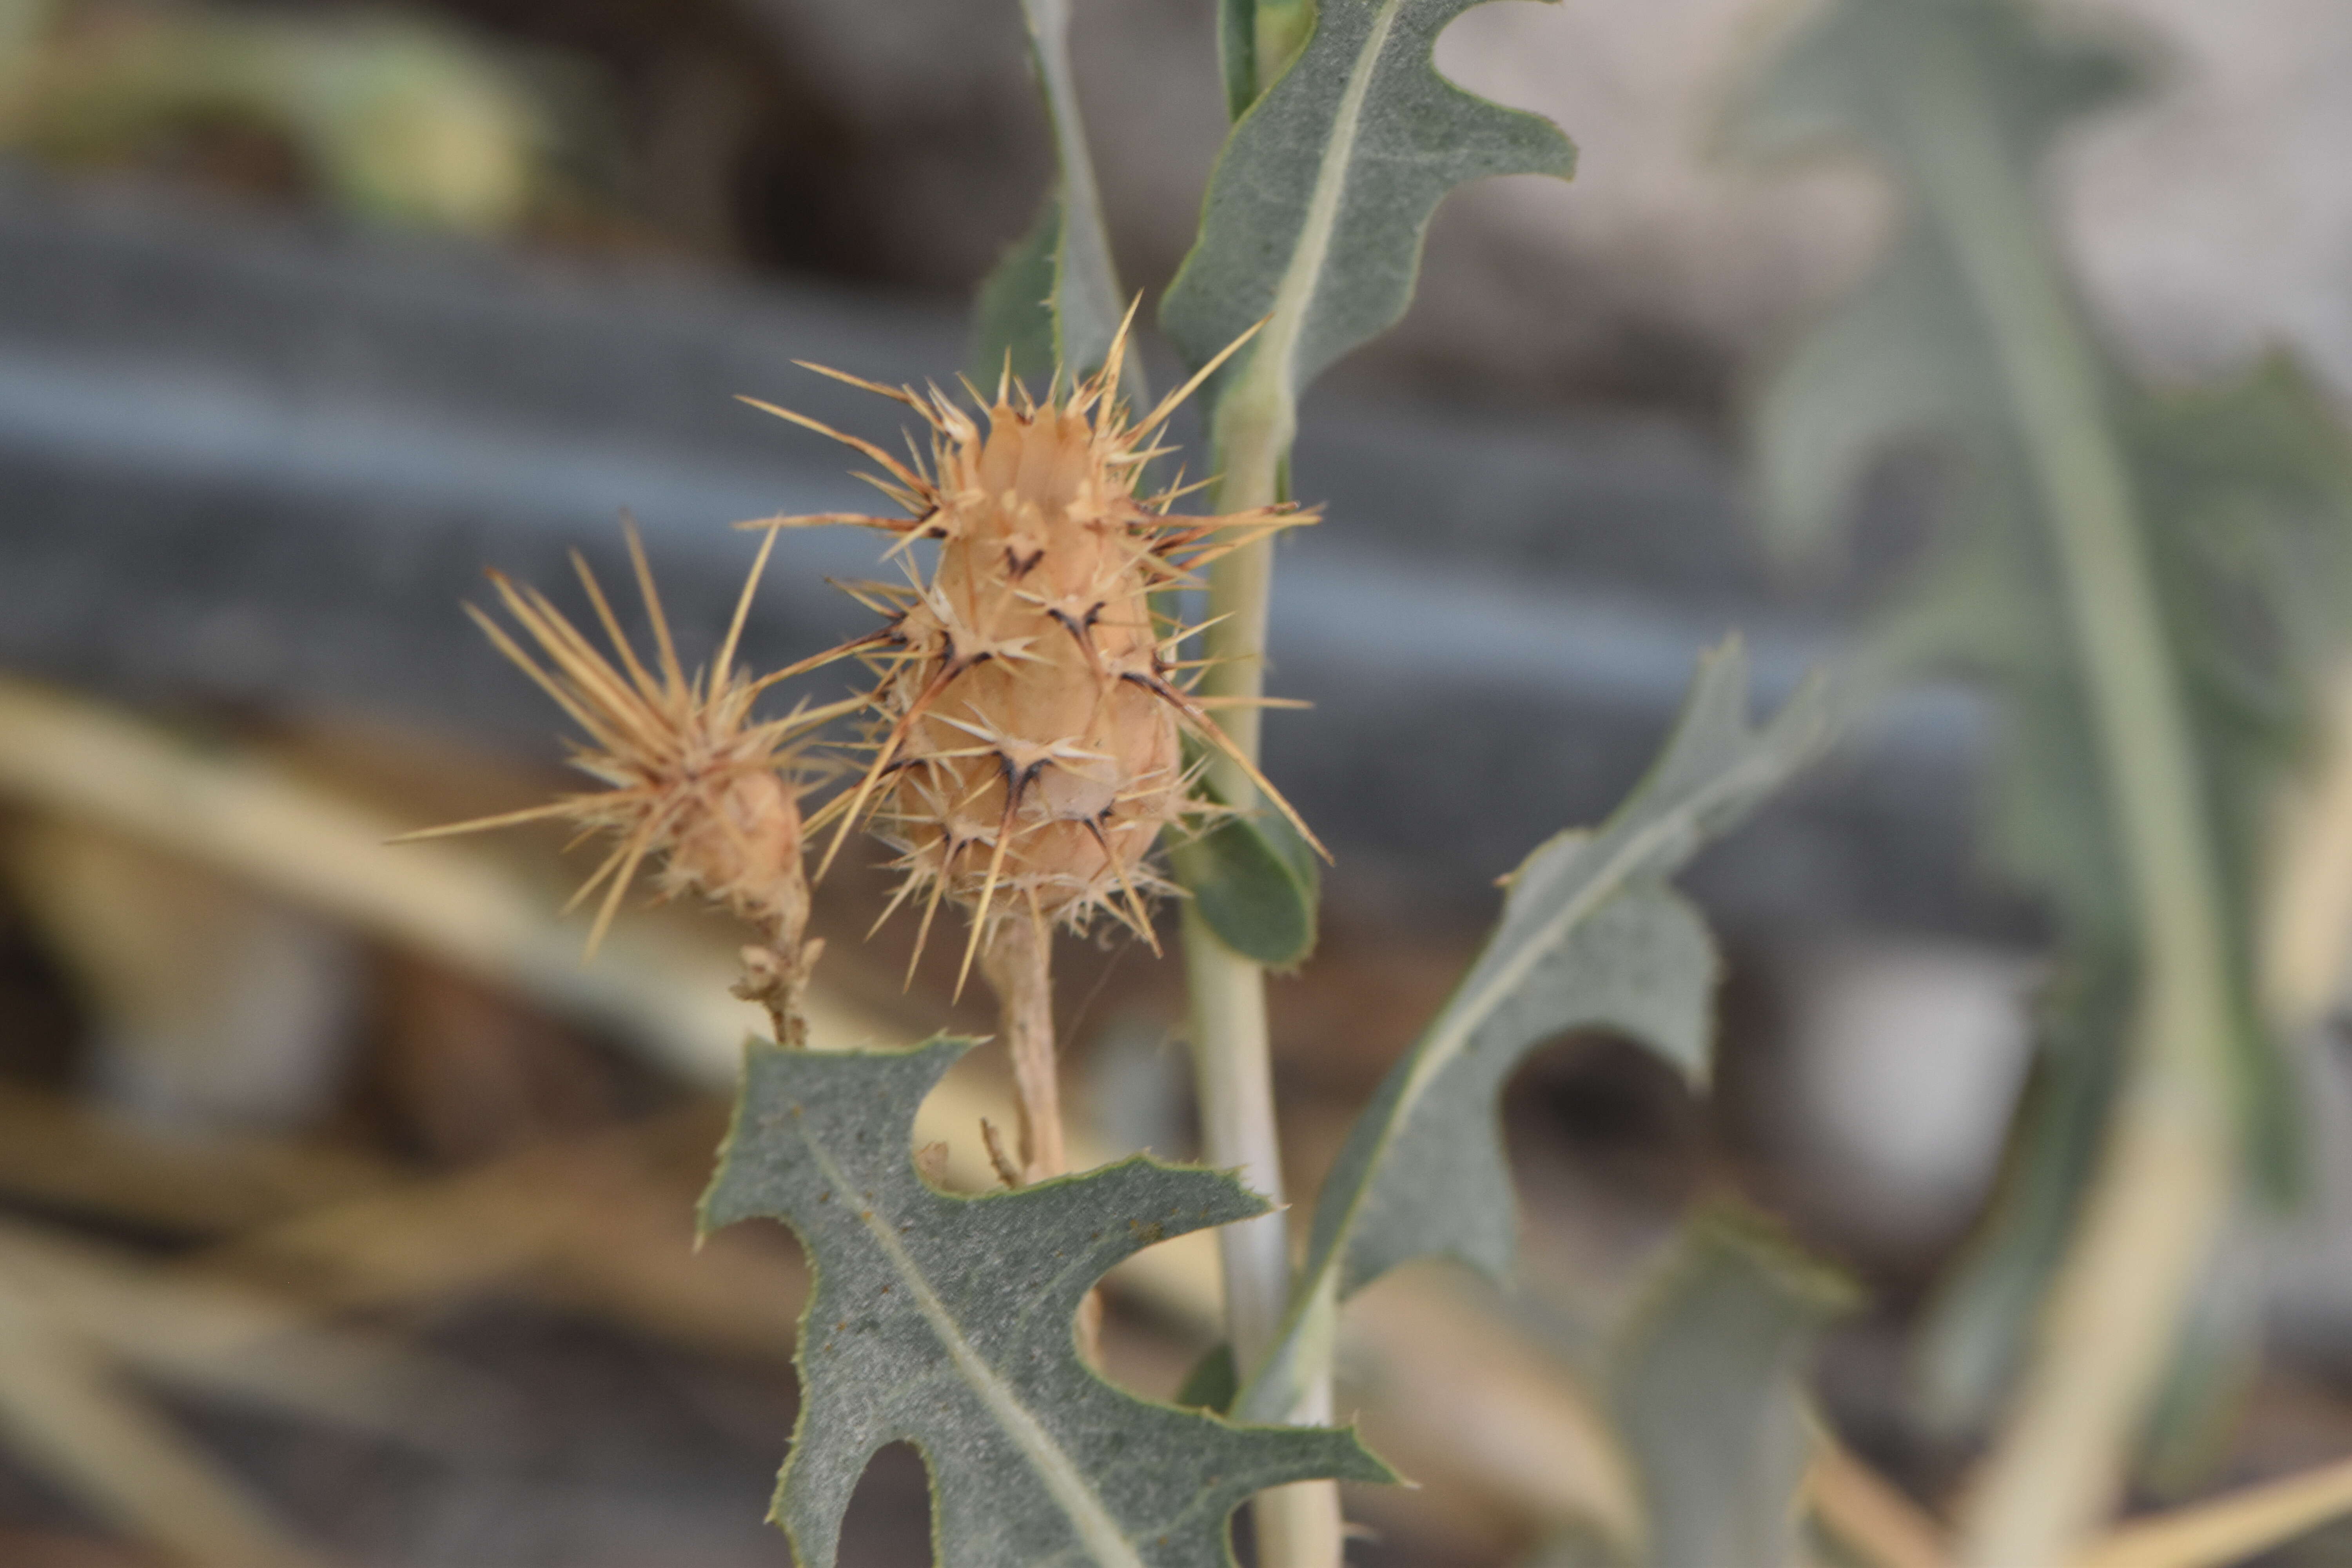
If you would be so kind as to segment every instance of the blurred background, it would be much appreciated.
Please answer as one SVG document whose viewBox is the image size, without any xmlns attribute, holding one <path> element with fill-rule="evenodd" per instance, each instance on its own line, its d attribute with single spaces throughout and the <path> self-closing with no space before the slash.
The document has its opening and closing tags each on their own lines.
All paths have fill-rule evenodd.
<svg viewBox="0 0 2352 1568">
<path fill-rule="evenodd" d="M 563 781 L 554 713 L 464 620 L 486 565 L 558 589 L 575 547 L 614 582 L 624 507 L 638 517 L 681 639 L 710 647 L 752 553 L 735 520 L 858 504 L 832 447 L 735 403 L 748 393 L 887 437 L 887 406 L 793 368 L 806 358 L 892 383 L 954 374 L 971 288 L 1032 217 L 1051 163 L 1013 0 L 440 0 L 398 5 L 0 0 L 0 1563 L 711 1566 L 788 1562 L 760 1513 L 793 1415 L 789 1337 L 805 1280 L 789 1239 L 742 1226 L 693 1253 L 689 1223 L 751 1012 L 728 999 L 730 931 L 688 910 L 635 911 L 587 967 L 554 837 L 384 847 L 399 830 L 529 805 Z M 1704 647 L 1743 631 L 1768 703 L 1837 650 L 1919 544 L 1926 489 L 1899 466 L 1873 484 L 1854 558 L 1797 581 L 1769 569 L 1747 521 L 1738 409 L 1776 350 L 1864 272 L 1891 224 L 1889 195 L 1864 169 L 1742 169 L 1720 155 L 1716 125 L 1761 44 L 1803 9 L 1773 0 L 1486 5 L 1442 39 L 1439 63 L 1465 85 L 1555 117 L 1582 148 L 1576 182 L 1496 181 L 1446 204 L 1404 325 L 1326 378 L 1306 407 L 1295 486 L 1328 521 L 1285 547 L 1275 605 L 1276 689 L 1315 705 L 1269 722 L 1269 770 L 1336 851 L 1316 962 L 1273 994 L 1294 1191 L 1310 1192 L 1363 1099 L 1444 994 L 1494 912 L 1493 879 L 1546 835 L 1603 815 L 1642 772 Z M 1984 1204 L 2026 1065 L 2041 920 L 1985 874 L 1970 832 L 1989 713 L 1958 688 L 1907 690 L 1694 876 L 1730 954 L 1719 1087 L 1703 1104 L 1642 1052 L 1599 1037 L 1549 1047 L 1510 1086 L 1503 1110 L 1524 1195 L 1525 1285 L 1507 1298 L 1416 1269 L 1367 1297 L 1344 1400 L 1420 1490 L 1357 1497 L 1367 1564 L 1512 1563 L 1592 1500 L 1595 1438 L 1567 1367 L 1687 1206 L 1736 1188 L 1864 1285 L 1869 1303 L 1822 1343 L 1815 1384 L 1849 1443 L 1924 1497 L 1958 1475 L 1971 1440 L 1924 1415 L 1903 1363 L 1905 1331 Z M 2053 196 L 2094 310 L 2150 377 L 2200 376 L 2284 344 L 2338 397 L 2352 395 L 2352 11 L 2330 0 L 2112 0 L 2081 11 L 2141 32 L 2164 63 L 2155 92 L 2062 144 Z M 1124 277 L 1156 297 L 1187 245 L 1223 121 L 1209 0 L 1079 5 L 1076 60 Z M 2351 1194 L 2253 1273 L 2270 1347 L 2220 1473 L 2256 1477 L 2352 1448 Z M 1178 972 L 1146 952 L 1067 943 L 1062 980 L 1068 1080 L 1096 1149 L 1191 1152 Z M 903 987 L 909 925 L 864 939 L 887 883 L 853 863 L 820 889 L 823 1029 L 888 1041 L 987 1020 L 936 952 Z M 1137 1270 L 1112 1292 L 1112 1369 L 1165 1396 L 1212 1336 L 1210 1254 Z M 752 656 L 782 663 L 863 626 L 826 578 L 869 574 L 870 538 L 788 535 L 751 619 Z M 925 1561 L 920 1467 L 891 1452 L 859 1494 L 845 1562 Z M 961 1126 L 1003 1094 L 983 1059 L 933 1110 Z"/>
</svg>

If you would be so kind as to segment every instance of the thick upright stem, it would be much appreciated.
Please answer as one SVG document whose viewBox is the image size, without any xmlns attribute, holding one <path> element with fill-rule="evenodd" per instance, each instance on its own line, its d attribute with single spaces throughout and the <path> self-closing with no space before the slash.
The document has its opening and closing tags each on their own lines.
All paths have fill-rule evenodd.
<svg viewBox="0 0 2352 1568">
<path fill-rule="evenodd" d="M 1276 1212 L 1220 1230 L 1228 1331 L 1237 1373 L 1244 1383 L 1271 1348 L 1285 1314 L 1292 1281 L 1271 1068 L 1263 970 L 1220 941 L 1192 905 L 1183 917 L 1194 1060 L 1206 1163 L 1240 1171 L 1243 1180 L 1278 1206 Z M 1273 563 L 1270 541 L 1258 541 L 1220 560 L 1211 569 L 1204 693 L 1240 700 L 1220 707 L 1220 721 L 1234 746 L 1254 761 L 1259 754 L 1259 710 L 1249 702 L 1264 693 L 1265 647 Z M 1336 1568 L 1341 1558 L 1342 1536 L 1337 1489 L 1331 1482 L 1307 1482 L 1262 1493 L 1253 1510 L 1262 1568 Z M 1223 476 L 1217 491 L 1218 510 L 1230 512 L 1269 504 L 1277 499 L 1281 465 L 1292 431 L 1287 398 L 1259 405 L 1264 417 L 1221 418 L 1216 434 Z M 1258 795 L 1246 772 L 1223 757 L 1212 757 L 1211 777 L 1222 797 L 1243 810 L 1257 805 Z M 1328 1419 L 1328 1369 L 1297 1415 L 1303 1420 Z"/>
<path fill-rule="evenodd" d="M 1290 1274 L 1262 968 L 1225 945 L 1189 904 L 1183 921 L 1194 1058 L 1207 1163 L 1241 1171 L 1244 1180 L 1278 1206 L 1274 1214 L 1222 1229 L 1228 1329 L 1238 1373 L 1245 1379 L 1273 1342 L 1286 1305 Z M 1255 762 L 1260 752 L 1260 710 L 1252 704 L 1264 694 L 1265 648 L 1273 563 L 1270 540 L 1259 540 L 1222 557 L 1211 568 L 1202 692 L 1222 701 L 1218 721 L 1235 750 Z M 1276 500 L 1281 461 L 1290 436 L 1286 402 L 1276 398 L 1259 418 L 1236 417 L 1231 398 L 1222 405 L 1215 436 L 1223 474 L 1216 491 L 1218 510 L 1228 512 L 1262 507 Z M 1243 811 L 1258 805 L 1258 792 L 1248 772 L 1228 757 L 1213 752 L 1207 765 L 1219 796 Z"/>
<path fill-rule="evenodd" d="M 2128 1453 L 2162 1378 L 2196 1280 L 2225 1217 L 2234 1171 L 2226 1050 L 2234 1026 L 2219 878 L 2196 752 L 2123 456 L 2113 435 L 2099 370 L 2033 206 L 1984 107 L 1993 100 L 1960 49 L 1939 54 L 1911 85 L 1916 111 L 1912 155 L 1926 197 L 1985 321 L 2053 538 L 2139 929 L 2141 990 L 2126 1073 L 2101 1167 L 2043 1320 L 2032 1363 L 1962 1523 L 1961 1560 L 1976 1568 L 2071 1562 L 2115 1508 Z"/>
<path fill-rule="evenodd" d="M 1262 970 L 1222 943 L 1191 904 L 1182 916 L 1191 1008 L 1195 1076 L 1206 1163 L 1237 1170 L 1244 1183 L 1280 1206 L 1285 1196 L 1272 1085 Z M 1285 1316 L 1291 1279 L 1286 1227 L 1279 1206 L 1274 1213 L 1223 1226 L 1218 1233 L 1224 1279 L 1227 1330 L 1237 1372 L 1245 1382 L 1270 1349 Z M 1255 1500 L 1253 1510 L 1261 1568 L 1332 1568 L 1341 1560 L 1342 1534 L 1336 1486 L 1329 1482 L 1307 1482 L 1266 1491 Z M 1317 1422 L 1329 1418 L 1328 1377 L 1297 1419 Z"/>
<path fill-rule="evenodd" d="M 1190 999 L 1193 1064 L 1205 1163 L 1235 1171 L 1244 1184 L 1277 1206 L 1276 1212 L 1221 1227 L 1218 1236 L 1223 1269 L 1228 1335 L 1238 1369 L 1255 1366 L 1269 1348 L 1286 1310 L 1290 1270 L 1283 1205 L 1284 1186 L 1273 1099 L 1267 1027 L 1260 970 L 1221 942 L 1189 903 L 1182 917 Z"/>
</svg>

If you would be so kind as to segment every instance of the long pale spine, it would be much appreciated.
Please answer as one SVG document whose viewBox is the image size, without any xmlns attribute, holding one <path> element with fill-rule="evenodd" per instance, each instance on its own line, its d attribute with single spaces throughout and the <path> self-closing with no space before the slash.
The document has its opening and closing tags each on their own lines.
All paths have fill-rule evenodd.
<svg viewBox="0 0 2352 1568">
<path fill-rule="evenodd" d="M 2021 1386 L 1962 1522 L 1960 1562 L 1974 1568 L 2071 1561 L 2104 1524 L 2120 1491 L 2126 1460 L 2176 1342 L 2197 1271 L 2210 1256 L 2228 1205 L 2234 1168 L 2226 1048 L 2233 1026 L 2221 920 L 2222 883 L 2214 866 L 2197 760 L 2124 458 L 2108 419 L 2096 361 L 2042 235 L 2031 192 L 2014 172 L 1984 107 L 1990 100 L 1962 54 L 1941 53 L 1914 84 L 1911 163 L 1990 332 L 2027 458 L 2050 524 L 2142 937 L 2139 1006 L 2107 1144 Z"/>
</svg>

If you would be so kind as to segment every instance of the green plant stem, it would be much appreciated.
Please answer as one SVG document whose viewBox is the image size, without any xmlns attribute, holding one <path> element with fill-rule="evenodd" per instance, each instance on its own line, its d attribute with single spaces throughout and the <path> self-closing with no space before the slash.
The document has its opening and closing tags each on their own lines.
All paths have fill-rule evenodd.
<svg viewBox="0 0 2352 1568">
<path fill-rule="evenodd" d="M 1276 1213 L 1221 1230 L 1229 1339 L 1238 1382 L 1246 1386 L 1276 1343 L 1287 1310 L 1292 1281 L 1273 1089 L 1263 969 L 1226 946 L 1190 905 L 1183 918 L 1196 1074 L 1207 1163 L 1240 1169 L 1243 1180 L 1276 1204 Z M 1320 264 L 1320 255 L 1297 259 L 1277 295 L 1272 326 L 1235 366 L 1219 393 L 1212 426 L 1217 469 L 1215 509 L 1227 513 L 1264 507 L 1283 499 L 1286 465 L 1296 428 L 1295 336 Z M 1218 719 L 1233 748 L 1254 764 L 1258 760 L 1273 557 L 1271 539 L 1261 539 L 1222 558 L 1210 567 L 1203 695 L 1225 700 Z M 1252 1505 L 1260 1568 L 1339 1568 L 1344 1545 L 1337 1484 L 1322 1480 L 1262 1492 Z M 1261 0 L 1248 6 L 1227 2 L 1220 26 L 1246 32 L 1249 84 L 1228 83 L 1250 100 L 1264 92 L 1302 47 L 1313 23 L 1313 0 Z M 1218 796 L 1240 811 L 1255 809 L 1261 800 L 1248 771 L 1230 757 L 1212 752 L 1207 772 Z M 1328 1361 L 1307 1384 L 1286 1418 L 1301 1424 L 1328 1421 L 1331 1406 Z M 1321 203 L 1337 204 L 1338 184 L 1327 177 Z"/>
<path fill-rule="evenodd" d="M 2167 1367 L 2198 1272 L 2211 1254 L 2234 1184 L 2228 1054 L 2233 1022 L 2221 895 L 2197 760 L 2124 458 L 2109 423 L 2100 371 L 2024 181 L 2017 175 L 1985 107 L 1994 100 L 1961 50 L 1937 54 L 1914 83 L 1912 163 L 1990 333 L 2053 536 L 2139 927 L 2141 988 L 2124 1079 L 2098 1172 L 2042 1322 L 2032 1362 L 1961 1524 L 1960 1562 L 1971 1568 L 2069 1563 L 2113 1512 L 2129 1452 Z"/>
<path fill-rule="evenodd" d="M 1213 1166 L 1237 1169 L 1246 1184 L 1281 1205 L 1283 1187 L 1262 968 L 1220 942 L 1195 909 L 1187 906 L 1182 921 L 1204 1161 Z M 1270 541 L 1260 541 L 1225 556 L 1211 567 L 1204 693 L 1244 701 L 1220 709 L 1220 721 L 1234 747 L 1255 762 L 1259 753 L 1260 713 L 1246 701 L 1263 695 L 1265 633 L 1273 564 Z M 1248 1381 L 1272 1346 L 1285 1316 L 1292 1279 L 1286 1223 L 1279 1205 L 1275 1213 L 1220 1229 L 1228 1331 L 1238 1378 Z M 1253 1505 L 1261 1568 L 1338 1568 L 1343 1542 L 1337 1489 L 1331 1482 L 1307 1482 L 1262 1493 Z M 1288 397 L 1248 403 L 1262 416 L 1226 418 L 1231 404 L 1221 405 L 1216 437 L 1222 472 L 1215 500 L 1221 512 L 1249 509 L 1276 501 L 1293 426 Z M 1222 797 L 1244 811 L 1258 805 L 1258 792 L 1246 772 L 1227 757 L 1212 755 L 1209 775 Z M 1300 1423 L 1329 1418 L 1328 1369 L 1292 1415 Z"/>
<path fill-rule="evenodd" d="M 1262 972 L 1218 940 L 1196 910 L 1187 907 L 1183 918 L 1196 1084 L 1205 1163 L 1236 1172 L 1244 1183 L 1278 1206 L 1276 1213 L 1221 1226 L 1218 1233 L 1223 1273 L 1227 1332 L 1237 1367 L 1255 1366 L 1271 1343 L 1285 1309 L 1290 1273 L 1286 1230 L 1281 1212 L 1284 1188 L 1273 1100 Z"/>
</svg>

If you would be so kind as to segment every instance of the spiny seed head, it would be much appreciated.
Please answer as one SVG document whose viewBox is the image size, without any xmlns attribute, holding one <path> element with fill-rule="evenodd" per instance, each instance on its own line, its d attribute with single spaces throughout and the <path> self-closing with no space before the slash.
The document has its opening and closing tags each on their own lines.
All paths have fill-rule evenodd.
<svg viewBox="0 0 2352 1568">
<path fill-rule="evenodd" d="M 533 679 L 583 730 L 588 742 L 573 745 L 572 763 L 607 786 L 515 813 L 427 831 L 436 836 L 545 818 L 562 818 L 615 836 L 619 843 L 574 896 L 572 907 L 605 889 L 588 947 L 597 946 L 640 866 L 653 859 L 663 895 L 697 894 L 730 910 L 784 951 L 797 951 L 808 910 L 795 742 L 840 709 L 758 722 L 751 712 L 766 681 L 751 680 L 734 668 L 734 654 L 754 585 L 773 540 L 764 541 L 723 647 L 711 668 L 688 675 L 679 663 L 636 531 L 628 527 L 628 542 L 656 647 L 656 668 L 649 669 L 630 647 L 593 575 L 575 553 L 574 564 L 614 653 L 609 658 L 536 590 L 490 574 L 502 605 L 544 658 L 543 665 L 485 613 L 467 607 L 499 649 Z"/>
<path fill-rule="evenodd" d="M 919 881 L 942 883 L 950 899 L 976 910 L 1000 887 L 1015 907 L 1081 928 L 1096 910 L 1126 906 L 1132 920 L 1145 859 L 1160 828 L 1181 813 L 1185 794 L 1177 712 L 1151 690 L 1166 679 L 1148 594 L 1170 575 L 1152 552 L 1157 519 L 1135 500 L 1118 425 L 1096 422 L 1076 403 L 1038 407 L 1000 402 L 987 411 L 988 433 L 941 442 L 934 470 L 940 500 L 931 518 L 940 546 L 935 573 L 898 616 L 896 647 L 871 697 L 885 741 L 898 736 L 877 821 Z"/>
<path fill-rule="evenodd" d="M 922 938 L 942 897 L 967 909 L 973 922 L 965 964 L 998 921 L 1011 917 L 1082 929 L 1104 912 L 1151 941 L 1146 898 L 1167 889 L 1147 858 L 1163 826 L 1211 808 L 1191 798 L 1182 737 L 1222 747 L 1225 739 L 1171 670 L 1173 649 L 1192 632 L 1155 620 L 1153 593 L 1191 584 L 1192 572 L 1215 555 L 1312 517 L 1287 504 L 1220 517 L 1175 517 L 1166 508 L 1179 491 L 1145 499 L 1135 492 L 1153 439 L 1191 385 L 1138 421 L 1118 397 L 1125 331 L 1102 371 L 1038 402 L 1006 377 L 973 415 L 943 396 L 822 372 L 898 400 L 922 416 L 931 430 L 929 458 L 910 463 L 782 409 L 770 410 L 856 447 L 885 470 L 868 479 L 908 510 L 904 518 L 832 513 L 746 526 L 853 522 L 895 531 L 906 582 L 868 586 L 860 596 L 889 617 L 886 627 L 835 652 L 858 654 L 880 677 L 865 699 L 874 718 L 866 777 L 840 799 L 841 834 L 862 819 L 898 851 L 905 879 L 892 906 L 923 895 Z M 937 563 L 926 579 L 905 551 L 917 539 L 937 542 Z"/>
</svg>

